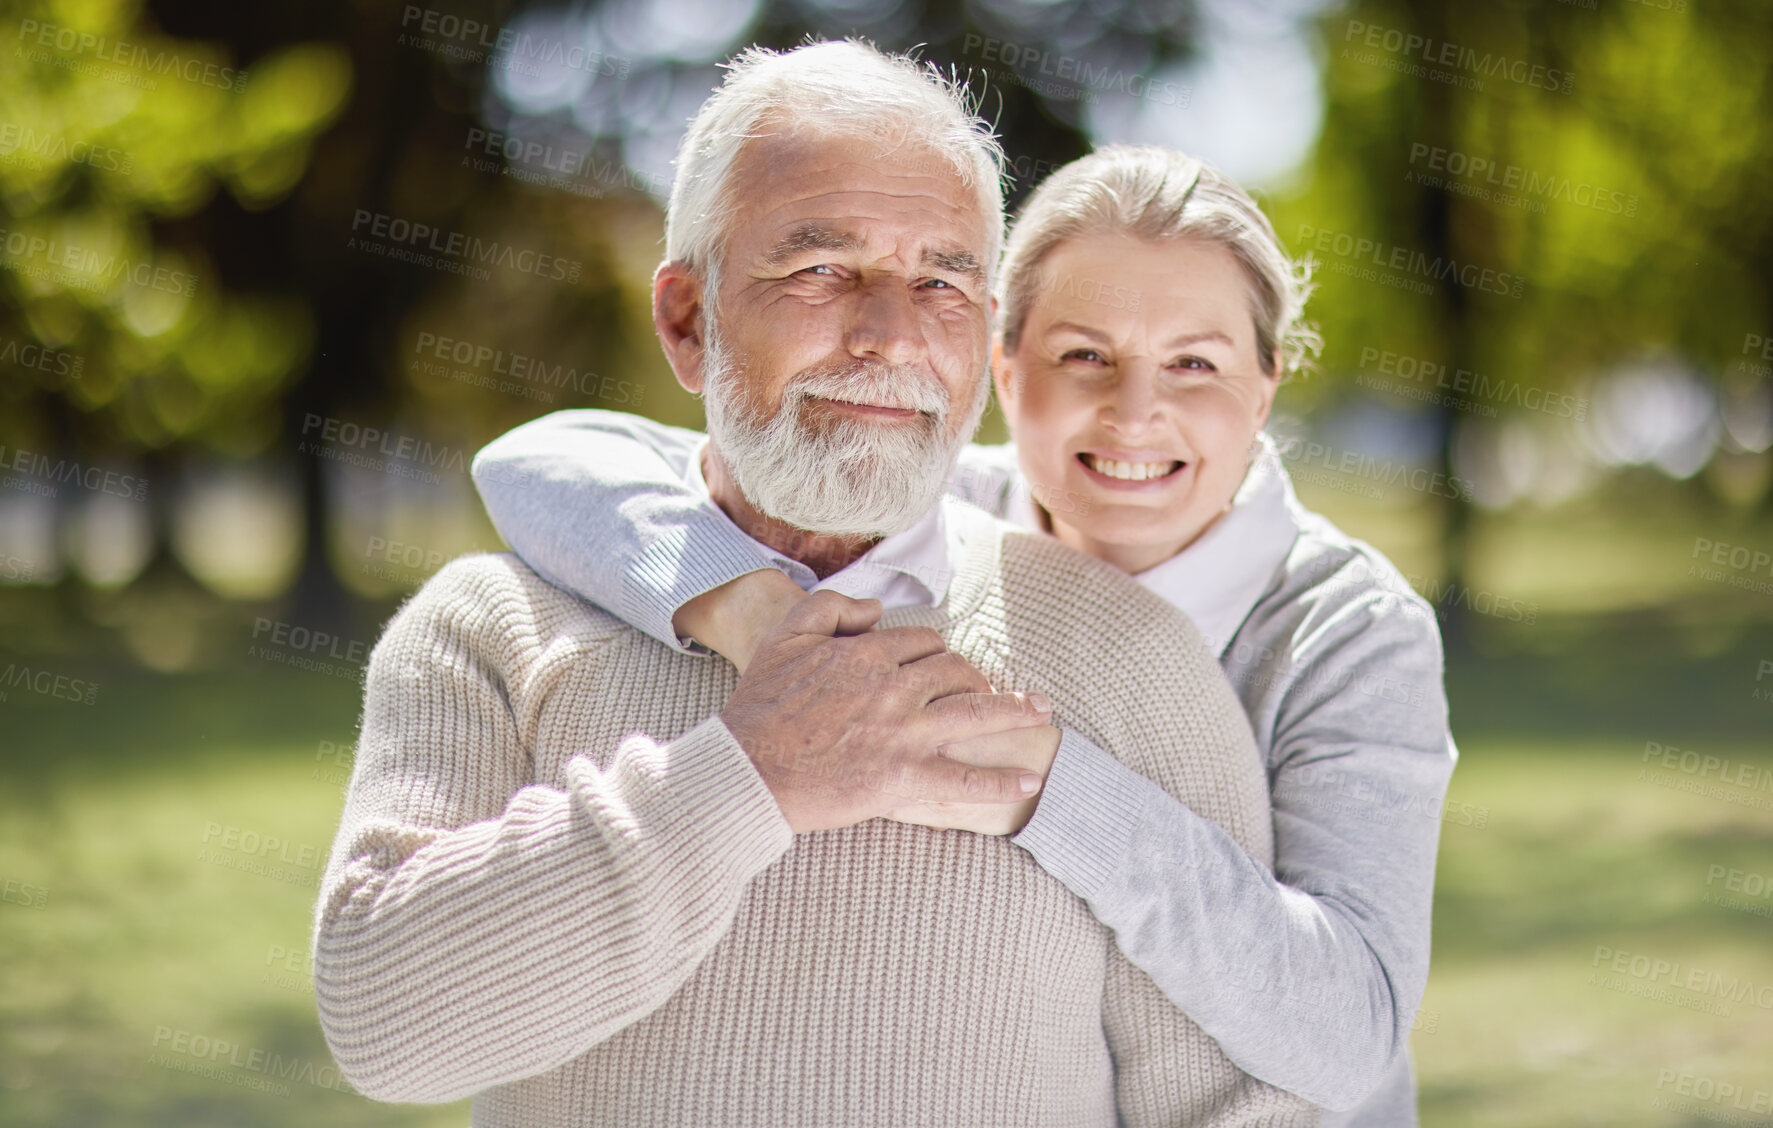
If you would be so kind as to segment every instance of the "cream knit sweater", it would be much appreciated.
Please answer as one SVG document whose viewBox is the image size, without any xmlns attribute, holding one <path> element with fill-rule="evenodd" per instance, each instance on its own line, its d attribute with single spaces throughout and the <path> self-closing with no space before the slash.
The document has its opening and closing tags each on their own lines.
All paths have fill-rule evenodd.
<svg viewBox="0 0 1773 1128">
<path fill-rule="evenodd" d="M 465 557 L 443 570 L 398 613 L 371 657 L 358 758 L 316 911 L 314 975 L 323 1030 L 344 1073 L 360 1091 L 382 1100 L 443 1102 L 473 1094 L 475 1126 L 940 1125 L 1132 1125 L 1314 1125 L 1318 1109 L 1241 1072 L 1129 962 L 1082 902 L 1006 839 L 877 821 L 795 837 L 743 750 L 716 716 L 737 679 L 730 663 L 674 652 L 503 556 Z M 1121 572 L 947 501 L 962 548 L 944 605 L 888 612 L 885 625 L 930 624 L 1000 688 L 1047 691 L 1058 722 L 1091 738 L 1228 830 L 1264 866 L 1273 860 L 1267 783 L 1240 706 L 1188 620 Z"/>
</svg>

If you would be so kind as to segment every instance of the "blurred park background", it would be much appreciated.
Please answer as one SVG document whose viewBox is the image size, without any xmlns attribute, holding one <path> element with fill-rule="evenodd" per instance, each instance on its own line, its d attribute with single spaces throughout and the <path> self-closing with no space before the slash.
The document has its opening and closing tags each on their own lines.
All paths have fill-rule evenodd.
<svg viewBox="0 0 1773 1128">
<path fill-rule="evenodd" d="M 1289 249 L 1318 263 L 1312 314 L 1328 342 L 1318 372 L 1283 388 L 1274 425 L 1304 501 L 1388 553 L 1441 614 L 1460 763 L 1443 821 L 1434 972 L 1413 1040 L 1426 1125 L 1773 1123 L 1773 207 L 1773 7 L 1760 0 L 791 0 L 155 2 L 11 0 L 0 33 L 0 883 L 0 1125 L 464 1125 L 467 1110 L 373 1105 L 338 1080 L 315 1021 L 306 950 L 314 891 L 348 778 L 363 659 L 397 602 L 455 554 L 499 548 L 466 475 L 474 450 L 509 427 L 550 410 L 604 406 L 699 425 L 700 406 L 673 382 L 650 332 L 647 280 L 661 252 L 661 209 L 681 128 L 738 47 L 859 34 L 967 74 L 1010 155 L 1012 205 L 1055 166 L 1109 140 L 1171 144 L 1206 156 L 1259 192 Z"/>
</svg>

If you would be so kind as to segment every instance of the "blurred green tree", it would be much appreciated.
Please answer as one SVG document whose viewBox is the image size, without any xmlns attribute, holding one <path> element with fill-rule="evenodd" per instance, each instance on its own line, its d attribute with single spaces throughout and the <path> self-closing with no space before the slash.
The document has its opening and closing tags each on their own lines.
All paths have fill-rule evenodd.
<svg viewBox="0 0 1773 1128">
<path fill-rule="evenodd" d="M 1348 394 L 1375 350 L 1431 362 L 1449 374 L 1431 414 L 1440 469 L 1453 473 L 1455 444 L 1532 415 L 1524 390 L 1586 395 L 1631 362 L 1669 355 L 1698 370 L 1728 399 L 1757 378 L 1739 363 L 1745 336 L 1773 330 L 1773 219 L 1764 203 L 1773 165 L 1773 126 L 1762 59 L 1773 45 L 1773 9 L 1751 0 L 1470 4 L 1454 0 L 1358 0 L 1321 20 L 1327 55 L 1325 125 L 1306 179 L 1274 205 L 1277 223 L 1294 250 L 1319 260 L 1315 315 L 1326 327 L 1325 378 L 1305 394 L 1320 404 Z M 1471 505 L 1443 497 L 1446 582 L 1464 584 Z M 1736 473 L 1728 496 L 1767 509 L 1773 453 L 1726 450 L 1714 466 L 1739 454 L 1749 465 L 1747 496 Z M 1487 379 L 1498 422 L 1453 401 L 1471 396 L 1460 371 Z M 1454 614 L 1447 624 L 1456 646 L 1463 621 Z M 1431 283 L 1432 293 L 1411 292 L 1409 283 Z"/>
<path fill-rule="evenodd" d="M 282 397 L 307 358 L 314 336 L 314 316 L 302 294 L 273 273 L 248 286 L 232 276 L 231 247 L 203 217 L 231 209 L 240 214 L 263 213 L 287 197 L 309 167 L 315 137 L 343 108 L 352 85 L 349 59 L 339 47 L 318 43 L 282 43 L 243 67 L 228 44 L 169 36 L 134 3 L 58 4 L 32 2 L 16 6 L 16 33 L 0 67 L 0 184 L 7 226 L 0 261 L 6 272 L 0 330 L 10 342 L 54 350 L 61 364 L 8 364 L 0 384 L 0 442 L 55 466 L 134 465 L 132 495 L 147 506 L 151 547 L 147 575 L 189 582 L 171 547 L 171 497 L 185 450 L 251 454 L 276 430 Z M 71 513 L 64 486 L 51 503 L 60 525 Z"/>
</svg>

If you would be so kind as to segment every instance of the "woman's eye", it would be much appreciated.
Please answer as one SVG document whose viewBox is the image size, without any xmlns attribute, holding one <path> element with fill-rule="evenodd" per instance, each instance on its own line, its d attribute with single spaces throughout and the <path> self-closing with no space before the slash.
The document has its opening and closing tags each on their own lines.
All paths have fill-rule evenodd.
<svg viewBox="0 0 1773 1128">
<path fill-rule="evenodd" d="M 1184 356 L 1173 362 L 1173 366 L 1195 371 L 1216 371 L 1216 366 L 1203 358 L 1195 356 Z"/>
<path fill-rule="evenodd" d="M 1061 361 L 1078 360 L 1093 363 L 1100 363 L 1104 360 L 1097 350 L 1089 348 L 1078 348 L 1069 350 L 1062 354 Z"/>
</svg>

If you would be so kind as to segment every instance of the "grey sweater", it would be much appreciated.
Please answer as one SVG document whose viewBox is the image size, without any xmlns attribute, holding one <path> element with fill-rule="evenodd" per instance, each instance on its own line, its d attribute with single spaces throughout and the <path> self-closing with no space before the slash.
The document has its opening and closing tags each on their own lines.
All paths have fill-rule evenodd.
<svg viewBox="0 0 1773 1128">
<path fill-rule="evenodd" d="M 737 680 L 730 662 L 685 655 L 652 640 L 503 555 L 459 559 L 428 583 L 396 616 L 369 661 L 363 728 L 347 802 L 317 903 L 314 975 L 323 1028 L 343 1071 L 363 1092 L 386 1100 L 441 1101 L 474 1093 L 474 1124 L 486 1128 L 899 1125 L 1097 1128 L 1305 1128 L 1319 1121 L 1315 1106 L 1247 1076 L 1112 945 L 1109 931 L 1058 881 L 1008 840 L 873 820 L 839 830 L 793 835 L 749 759 L 715 713 Z M 1264 773 L 1241 709 L 1185 616 L 1101 563 L 951 500 L 947 519 L 957 535 L 951 582 L 941 606 L 896 608 L 887 624 L 931 626 L 999 685 L 1050 687 L 1067 729 L 1129 756 L 1128 766 L 1225 829 L 1247 870 L 1266 874 L 1273 834 Z"/>
<path fill-rule="evenodd" d="M 1444 798 L 1456 754 L 1448 726 L 1439 637 L 1432 611 L 1381 554 L 1300 507 L 1286 484 L 1284 503 L 1298 530 L 1247 613 L 1222 642 L 1221 664 L 1254 727 L 1275 809 L 1276 860 L 1273 873 L 1254 873 L 1229 835 L 1090 742 L 1067 737 L 1030 824 L 1012 840 L 1086 902 L 1126 955 L 1251 1074 L 1333 1110 L 1324 1123 L 1399 1128 L 1416 1123 L 1414 1085 L 1406 1047 L 1429 970 L 1431 887 Z M 812 575 L 796 563 L 767 555 L 688 484 L 687 468 L 703 436 L 620 413 L 570 410 L 535 420 L 489 445 L 474 462 L 475 481 L 502 536 L 535 569 L 672 646 L 671 616 L 684 601 L 760 566 L 776 565 L 808 586 Z M 1002 447 L 964 451 L 953 491 L 1003 515 L 1018 494 L 1013 457 Z"/>
</svg>

